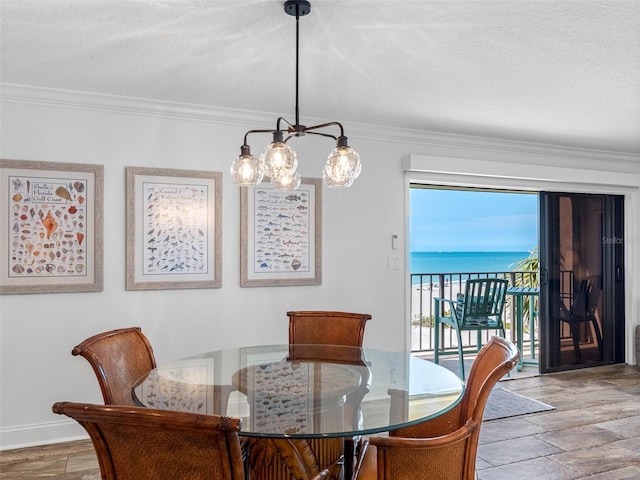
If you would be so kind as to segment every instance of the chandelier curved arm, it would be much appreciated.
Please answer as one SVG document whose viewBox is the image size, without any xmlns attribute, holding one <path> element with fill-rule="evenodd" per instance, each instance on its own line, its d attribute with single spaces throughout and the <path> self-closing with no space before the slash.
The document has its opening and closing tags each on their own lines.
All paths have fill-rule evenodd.
<svg viewBox="0 0 640 480">
<path fill-rule="evenodd" d="M 332 138 L 336 140 L 341 137 L 344 137 L 344 129 L 341 123 L 334 121 L 309 127 L 305 127 L 306 132 L 314 134 L 327 136 Z M 325 128 L 332 126 L 336 126 L 340 128 L 340 133 L 338 137 L 332 135 L 312 131 L 315 130 Z"/>
<path fill-rule="evenodd" d="M 287 126 L 287 131 L 290 132 L 298 131 L 299 130 L 295 127 L 301 127 L 292 124 L 284 118 L 280 116 L 277 120 L 276 127 L 277 130 L 282 130 L 281 126 L 281 122 L 284 122 Z"/>
<path fill-rule="evenodd" d="M 257 133 L 270 133 L 272 134 L 276 132 L 276 130 L 270 129 L 257 129 L 253 130 L 250 130 L 245 133 L 244 137 L 244 141 L 243 143 L 245 146 L 248 145 L 248 137 L 250 134 Z"/>
<path fill-rule="evenodd" d="M 326 137 L 330 138 L 336 141 L 338 140 L 338 137 L 335 136 L 331 134 L 319 132 L 311 131 L 307 131 L 308 134 Z"/>
<path fill-rule="evenodd" d="M 306 134 L 312 134 L 331 138 L 336 141 L 345 136 L 343 126 L 338 122 L 330 122 L 309 127 L 301 125 L 293 125 L 283 118 L 279 118 L 277 126 L 278 130 L 281 130 L 280 119 L 288 125 L 287 131 L 290 135 L 283 141 L 287 142 L 291 138 L 295 136 L 302 136 Z M 318 132 L 314 131 L 316 130 L 333 126 L 337 126 L 340 130 L 340 134 L 337 136 L 328 133 Z"/>
</svg>

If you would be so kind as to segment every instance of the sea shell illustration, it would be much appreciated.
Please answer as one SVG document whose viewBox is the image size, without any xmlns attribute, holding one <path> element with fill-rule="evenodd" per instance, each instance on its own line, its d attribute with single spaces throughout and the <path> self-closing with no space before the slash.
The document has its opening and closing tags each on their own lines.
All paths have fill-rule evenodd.
<svg viewBox="0 0 640 480">
<path fill-rule="evenodd" d="M 22 196 L 20 193 L 17 193 L 12 196 L 13 201 L 17 202 L 21 201 L 23 197 Z"/>
<path fill-rule="evenodd" d="M 78 244 L 81 245 L 82 243 L 84 238 L 84 234 L 80 232 L 77 232 L 76 237 L 77 235 Z"/>
<path fill-rule="evenodd" d="M 46 229 L 47 231 L 47 239 L 51 239 L 51 234 L 57 229 L 58 225 L 58 224 L 54 217 L 51 213 L 51 211 L 50 210 L 42 221 L 42 223 Z"/>
<path fill-rule="evenodd" d="M 73 183 L 73 185 L 76 191 L 80 193 L 84 192 L 85 188 L 85 187 L 84 183 L 77 181 Z"/>
<path fill-rule="evenodd" d="M 22 265 L 18 264 L 15 264 L 12 269 L 14 273 L 20 274 L 24 272 L 24 268 Z"/>
<path fill-rule="evenodd" d="M 291 261 L 291 266 L 294 270 L 298 270 L 302 264 L 301 264 L 300 260 L 296 259 L 295 259 Z"/>
<path fill-rule="evenodd" d="M 72 200 L 71 196 L 69 192 L 65 187 L 60 186 L 56 189 L 55 194 L 60 197 L 70 201 Z"/>
</svg>

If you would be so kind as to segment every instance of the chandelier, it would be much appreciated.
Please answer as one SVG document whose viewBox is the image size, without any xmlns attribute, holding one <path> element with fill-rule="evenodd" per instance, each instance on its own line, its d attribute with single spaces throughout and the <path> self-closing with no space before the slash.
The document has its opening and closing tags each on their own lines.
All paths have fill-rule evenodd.
<svg viewBox="0 0 640 480">
<path fill-rule="evenodd" d="M 279 190 L 296 190 L 302 180 L 297 170 L 298 162 L 296 153 L 287 144 L 289 139 L 310 134 L 331 138 L 336 142 L 336 146 L 330 153 L 323 171 L 323 182 L 329 187 L 350 187 L 361 171 L 361 162 L 359 154 L 349 146 L 342 125 L 338 122 L 330 122 L 308 127 L 300 124 L 298 100 L 299 92 L 299 18 L 310 13 L 311 5 L 308 0 L 287 0 L 284 4 L 284 13 L 296 17 L 296 55 L 295 88 L 295 123 L 292 124 L 282 117 L 277 119 L 275 130 L 251 130 L 246 132 L 240 155 L 235 159 L 230 168 L 231 177 L 234 184 L 244 186 L 260 184 L 264 176 L 269 178 L 273 188 Z M 273 141 L 267 145 L 257 160 L 251 153 L 247 136 L 256 133 L 272 133 Z M 329 128 L 340 130 L 338 136 L 322 131 Z"/>
</svg>

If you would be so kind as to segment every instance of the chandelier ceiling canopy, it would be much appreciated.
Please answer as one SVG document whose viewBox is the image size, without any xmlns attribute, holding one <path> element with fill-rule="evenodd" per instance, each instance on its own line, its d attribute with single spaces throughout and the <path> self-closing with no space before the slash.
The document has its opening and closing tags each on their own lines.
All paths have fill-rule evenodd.
<svg viewBox="0 0 640 480">
<path fill-rule="evenodd" d="M 339 122 L 330 122 L 312 126 L 301 125 L 299 119 L 299 18 L 310 13 L 312 4 L 306 0 L 287 0 L 284 4 L 284 13 L 296 17 L 296 59 L 295 82 L 295 120 L 293 124 L 281 117 L 276 120 L 276 129 L 257 129 L 246 132 L 240 155 L 235 159 L 230 168 L 231 180 L 237 185 L 258 185 L 266 175 L 274 188 L 280 190 L 296 190 L 302 179 L 297 171 L 298 161 L 296 153 L 287 144 L 289 139 L 310 134 L 332 138 L 336 143 L 336 147 L 330 152 L 323 171 L 323 182 L 329 187 L 350 187 L 361 171 L 361 162 L 359 154 L 349 146 L 343 127 Z M 267 145 L 257 160 L 251 153 L 247 136 L 257 133 L 272 133 L 273 141 Z M 337 136 L 327 131 L 329 129 L 339 132 Z"/>
</svg>

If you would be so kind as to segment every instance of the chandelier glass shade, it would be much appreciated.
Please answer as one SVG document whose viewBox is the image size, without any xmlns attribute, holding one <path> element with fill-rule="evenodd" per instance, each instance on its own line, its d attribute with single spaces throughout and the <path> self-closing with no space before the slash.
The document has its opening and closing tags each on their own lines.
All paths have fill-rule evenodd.
<svg viewBox="0 0 640 480">
<path fill-rule="evenodd" d="M 247 145 L 246 149 L 243 148 L 241 154 L 235 159 L 230 168 L 231 177 L 234 184 L 244 186 L 259 184 L 263 178 L 263 171 L 260 165 L 259 160 L 252 156 Z"/>
<path fill-rule="evenodd" d="M 297 171 L 298 161 L 296 153 L 286 144 L 291 137 L 299 137 L 309 134 L 332 138 L 336 143 L 336 148 L 330 153 L 323 171 L 324 184 L 330 187 L 350 187 L 361 172 L 362 166 L 359 154 L 349 146 L 342 125 L 335 121 L 309 127 L 300 124 L 299 119 L 298 94 L 299 48 L 299 17 L 310 13 L 311 5 L 308 0 L 287 0 L 284 4 L 284 9 L 287 14 L 296 17 L 296 76 L 295 123 L 291 124 L 283 118 L 278 118 L 275 130 L 250 130 L 245 135 L 240 155 L 235 159 L 230 168 L 231 178 L 234 184 L 242 186 L 257 185 L 267 176 L 275 190 L 296 190 L 302 181 Z M 251 154 L 247 136 L 255 133 L 269 133 L 273 135 L 273 142 L 267 145 L 258 160 Z M 331 127 L 339 129 L 339 135 L 335 136 L 323 130 Z"/>
<path fill-rule="evenodd" d="M 298 164 L 297 155 L 283 140 L 283 134 L 280 130 L 274 133 L 274 138 L 273 142 L 266 146 L 261 155 L 259 161 L 260 167 L 265 175 L 271 178 L 292 174 L 296 171 Z"/>
<path fill-rule="evenodd" d="M 349 187 L 360 174 L 362 166 L 359 154 L 351 147 L 339 145 L 331 152 L 327 160 L 323 173 L 323 179 L 325 184 L 329 187 Z"/>
</svg>

